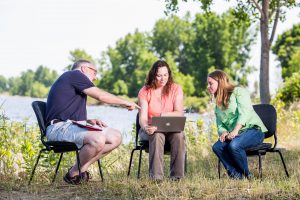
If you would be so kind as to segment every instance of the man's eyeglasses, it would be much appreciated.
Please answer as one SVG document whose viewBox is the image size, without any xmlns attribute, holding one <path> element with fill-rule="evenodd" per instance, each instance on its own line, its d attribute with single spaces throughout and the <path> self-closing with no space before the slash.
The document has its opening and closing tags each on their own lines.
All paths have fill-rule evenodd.
<svg viewBox="0 0 300 200">
<path fill-rule="evenodd" d="M 94 68 L 87 66 L 86 67 L 92 70 L 93 72 L 94 70 L 94 74 L 97 75 L 97 70 Z"/>
</svg>

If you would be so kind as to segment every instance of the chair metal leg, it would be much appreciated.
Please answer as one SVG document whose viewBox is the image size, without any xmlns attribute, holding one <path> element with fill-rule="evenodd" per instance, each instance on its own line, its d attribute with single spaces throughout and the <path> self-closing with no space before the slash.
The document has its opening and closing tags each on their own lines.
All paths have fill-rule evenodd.
<svg viewBox="0 0 300 200">
<path fill-rule="evenodd" d="M 219 158 L 218 161 L 218 174 L 219 180 L 221 177 L 221 173 L 220 175 L 221 171 L 221 163 Z"/>
<path fill-rule="evenodd" d="M 130 159 L 128 171 L 127 176 L 129 176 L 130 175 L 132 162 L 133 156 L 135 150 L 139 150 L 135 148 L 135 149 L 132 150 Z"/>
<path fill-rule="evenodd" d="M 140 176 L 140 172 L 142 157 L 142 152 L 143 148 L 144 147 L 140 146 L 140 153 L 139 160 L 138 169 L 138 173 L 137 177 L 139 180 Z"/>
<path fill-rule="evenodd" d="M 187 150 L 185 153 L 185 158 L 184 169 L 185 175 L 187 172 Z"/>
<path fill-rule="evenodd" d="M 81 176 L 81 170 L 80 167 L 81 169 L 80 162 L 79 153 L 77 149 L 76 151 L 77 162 L 77 166 L 79 171 L 80 178 Z"/>
<path fill-rule="evenodd" d="M 258 153 L 259 161 L 259 178 L 262 179 L 262 168 L 261 155 L 262 154 Z"/>
<path fill-rule="evenodd" d="M 33 178 L 35 171 L 35 170 L 37 166 L 42 152 L 46 150 L 47 149 L 43 149 L 39 151 L 39 154 L 36 162 L 34 166 L 33 170 L 31 174 L 30 179 L 28 183 L 29 186 Z"/>
<path fill-rule="evenodd" d="M 280 150 L 276 150 L 279 154 L 283 165 L 284 167 L 285 172 L 287 177 L 289 178 L 289 175 L 284 161 L 283 156 Z"/>
<path fill-rule="evenodd" d="M 102 170 L 100 162 L 100 158 L 98 161 L 98 165 L 101 179 L 102 183 L 104 181 L 103 176 Z"/>
<path fill-rule="evenodd" d="M 57 174 L 60 164 L 61 161 L 63 156 L 63 153 L 61 153 L 58 163 L 56 168 L 54 177 L 53 178 L 52 183 L 55 181 Z"/>
</svg>

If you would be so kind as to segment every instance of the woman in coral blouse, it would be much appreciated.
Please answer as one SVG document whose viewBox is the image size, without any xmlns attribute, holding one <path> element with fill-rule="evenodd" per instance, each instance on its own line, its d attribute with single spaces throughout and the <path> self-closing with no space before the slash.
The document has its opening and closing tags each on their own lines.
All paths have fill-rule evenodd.
<svg viewBox="0 0 300 200">
<path fill-rule="evenodd" d="M 164 133 L 156 132 L 157 127 L 151 126 L 152 117 L 157 116 L 183 116 L 183 92 L 181 87 L 174 83 L 171 71 L 169 66 L 164 60 L 157 60 L 152 66 L 148 74 L 145 85 L 140 89 L 138 96 L 139 104 L 141 108 L 139 115 L 140 116 L 139 121 L 141 128 L 139 133 L 141 140 L 149 140 L 149 177 L 155 180 L 162 180 L 164 177 L 163 168 L 164 164 L 163 163 L 164 147 L 166 140 L 170 142 L 171 148 L 170 178 L 179 179 L 184 177 L 184 167 L 185 147 L 184 134 L 183 132 L 173 133 Z"/>
</svg>

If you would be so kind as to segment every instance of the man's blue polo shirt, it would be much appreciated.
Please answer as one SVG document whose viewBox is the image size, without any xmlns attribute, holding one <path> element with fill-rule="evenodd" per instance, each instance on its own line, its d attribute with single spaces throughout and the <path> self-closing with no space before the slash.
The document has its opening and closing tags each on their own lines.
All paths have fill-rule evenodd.
<svg viewBox="0 0 300 200">
<path fill-rule="evenodd" d="M 88 77 L 78 70 L 73 70 L 64 73 L 58 78 L 52 86 L 48 95 L 47 101 L 46 112 L 46 123 L 49 123 L 51 120 L 56 119 L 62 120 L 64 121 L 69 119 L 77 121 L 86 120 L 87 118 L 86 103 L 87 99 L 87 95 L 83 93 L 83 90 L 95 86 L 88 78 Z"/>
</svg>

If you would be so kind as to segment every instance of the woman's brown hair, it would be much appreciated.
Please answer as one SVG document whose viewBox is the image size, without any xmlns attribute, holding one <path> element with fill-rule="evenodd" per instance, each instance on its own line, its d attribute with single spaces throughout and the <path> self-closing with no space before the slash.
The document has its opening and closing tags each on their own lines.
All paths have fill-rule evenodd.
<svg viewBox="0 0 300 200">
<path fill-rule="evenodd" d="M 172 85 L 174 83 L 171 70 L 167 62 L 162 60 L 157 60 L 152 66 L 148 74 L 145 85 L 147 89 L 156 89 L 156 83 L 155 85 L 156 78 L 158 71 L 158 69 L 162 67 L 166 67 L 168 71 L 169 76 L 168 81 L 164 87 L 162 93 L 163 91 L 163 95 L 168 95 Z"/>
<path fill-rule="evenodd" d="M 220 70 L 216 70 L 208 74 L 208 78 L 209 77 L 217 81 L 218 83 L 218 87 L 216 93 L 214 94 L 215 100 L 216 98 L 216 103 L 219 107 L 224 108 L 228 108 L 230 97 L 235 87 L 230 81 L 229 77 L 224 71 Z"/>
</svg>

